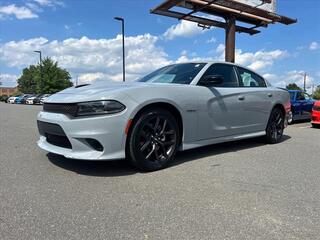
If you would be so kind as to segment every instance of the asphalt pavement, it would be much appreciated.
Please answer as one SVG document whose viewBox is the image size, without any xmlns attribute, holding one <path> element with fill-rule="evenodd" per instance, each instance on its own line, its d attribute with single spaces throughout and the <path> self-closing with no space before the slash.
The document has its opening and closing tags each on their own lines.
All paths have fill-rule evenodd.
<svg viewBox="0 0 320 240">
<path fill-rule="evenodd" d="M 267 146 L 261 138 L 215 145 L 187 151 L 178 154 L 176 162 L 168 168 L 157 172 L 145 173 L 138 172 L 124 161 L 108 162 L 77 161 L 46 153 L 36 146 L 38 135 L 36 125 L 36 116 L 41 106 L 12 105 L 0 103 L 0 240 L 13 239 L 134 239 L 238 239 L 320 239 L 320 129 L 314 129 L 306 122 L 287 127 L 282 143 Z"/>
</svg>

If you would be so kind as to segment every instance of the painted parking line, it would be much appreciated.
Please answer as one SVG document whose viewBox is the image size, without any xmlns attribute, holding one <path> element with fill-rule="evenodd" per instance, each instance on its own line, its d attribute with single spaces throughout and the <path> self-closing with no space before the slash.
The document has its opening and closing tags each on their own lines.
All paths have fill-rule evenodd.
<svg viewBox="0 0 320 240">
<path fill-rule="evenodd" d="M 307 128 L 311 128 L 311 126 L 300 126 L 299 128 L 303 129 Z"/>
</svg>

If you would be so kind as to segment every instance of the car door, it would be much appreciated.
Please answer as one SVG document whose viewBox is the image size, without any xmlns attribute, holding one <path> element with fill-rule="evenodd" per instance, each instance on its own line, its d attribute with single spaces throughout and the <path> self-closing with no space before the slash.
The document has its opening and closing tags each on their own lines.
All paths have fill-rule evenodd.
<svg viewBox="0 0 320 240">
<path fill-rule="evenodd" d="M 241 94 L 241 89 L 238 82 L 236 71 L 233 65 L 220 63 L 216 63 L 211 65 L 201 77 L 197 85 L 201 88 L 201 93 L 198 97 L 198 117 L 198 136 L 199 140 L 228 136 L 238 134 L 242 132 L 242 125 L 246 123 L 242 122 L 243 116 L 243 100 Z M 223 82 L 212 86 L 204 86 L 207 76 L 218 76 L 223 78 Z"/>
<path fill-rule="evenodd" d="M 308 102 L 305 97 L 305 93 L 299 91 L 298 93 L 297 91 L 296 99 L 298 107 L 297 109 L 298 113 L 298 119 L 304 119 L 309 117 L 311 109 L 308 112 Z"/>
<path fill-rule="evenodd" d="M 293 120 L 295 120 L 300 117 L 301 107 L 299 101 L 297 99 L 297 91 L 289 91 L 290 95 L 291 104 L 291 108 L 293 116 Z"/>
<path fill-rule="evenodd" d="M 242 107 L 243 115 L 241 119 L 243 124 L 241 129 L 246 133 L 264 131 L 266 127 L 273 105 L 274 99 L 275 98 L 274 93 L 272 89 L 268 88 L 266 82 L 262 77 L 255 73 L 245 68 L 240 67 L 236 66 L 239 82 L 240 88 L 242 88 L 242 95 L 244 99 Z"/>
<path fill-rule="evenodd" d="M 311 114 L 314 103 L 314 101 L 311 97 L 311 96 L 306 93 L 304 93 L 305 101 L 303 105 L 303 108 L 301 114 L 302 115 L 306 118 L 311 118 Z"/>
</svg>

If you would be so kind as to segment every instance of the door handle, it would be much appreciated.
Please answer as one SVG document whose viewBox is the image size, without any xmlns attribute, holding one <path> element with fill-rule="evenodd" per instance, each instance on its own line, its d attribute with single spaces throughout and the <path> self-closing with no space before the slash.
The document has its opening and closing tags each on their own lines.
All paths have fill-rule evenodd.
<svg viewBox="0 0 320 240">
<path fill-rule="evenodd" d="M 268 97 L 272 97 L 273 96 L 272 93 L 268 93 L 268 95 L 267 93 Z"/>
<path fill-rule="evenodd" d="M 245 99 L 245 97 L 243 96 L 239 96 L 238 99 L 239 100 L 241 101 Z"/>
</svg>

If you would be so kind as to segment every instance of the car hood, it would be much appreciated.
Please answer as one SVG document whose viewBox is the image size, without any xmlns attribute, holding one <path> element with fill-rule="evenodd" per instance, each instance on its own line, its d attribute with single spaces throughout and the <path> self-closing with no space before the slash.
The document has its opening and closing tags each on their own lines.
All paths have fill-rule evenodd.
<svg viewBox="0 0 320 240">
<path fill-rule="evenodd" d="M 140 82 L 136 82 L 126 83 L 121 82 L 117 83 L 96 83 L 88 85 L 81 85 L 69 88 L 57 93 L 52 95 L 45 100 L 45 102 L 57 102 L 55 103 L 62 102 L 75 102 L 88 101 L 112 98 L 116 95 L 123 95 L 129 89 L 137 88 L 146 87 L 150 84 Z"/>
<path fill-rule="evenodd" d="M 122 83 L 111 83 L 107 84 L 105 83 L 101 83 L 79 86 L 69 88 L 58 93 L 59 94 L 70 94 L 85 95 L 96 94 L 100 92 L 105 92 L 120 91 L 125 89 L 140 86 L 144 83 L 140 83 L 138 82 L 128 83 L 124 83 L 120 82 Z"/>
</svg>

